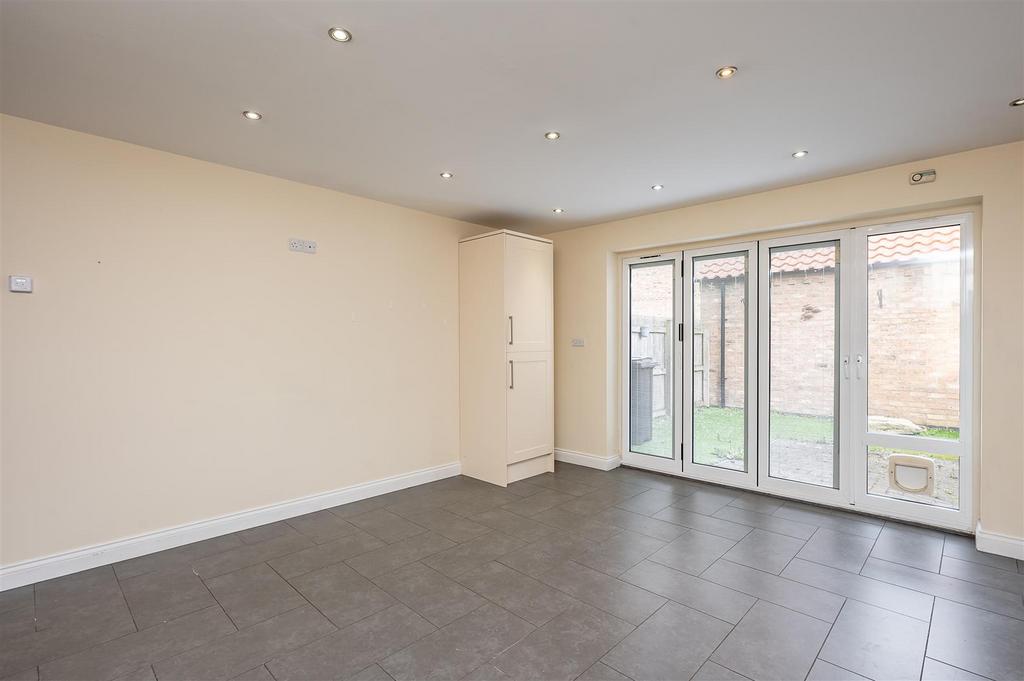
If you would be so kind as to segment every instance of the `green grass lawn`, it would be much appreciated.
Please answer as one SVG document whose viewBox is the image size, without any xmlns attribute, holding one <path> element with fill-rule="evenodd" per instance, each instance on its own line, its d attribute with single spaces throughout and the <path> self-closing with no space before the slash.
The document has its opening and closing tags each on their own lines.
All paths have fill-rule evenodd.
<svg viewBox="0 0 1024 681">
<path fill-rule="evenodd" d="M 695 410 L 693 424 L 695 450 L 694 455 L 697 461 L 703 463 L 717 463 L 723 460 L 741 462 L 743 457 L 744 427 L 743 410 L 736 408 L 700 407 Z M 833 419 L 779 412 L 772 412 L 770 425 L 772 438 L 814 443 L 830 443 L 833 437 Z M 655 419 L 652 425 L 652 439 L 645 443 L 633 446 L 632 451 L 667 457 L 672 457 L 673 442 L 671 417 L 663 416 Z M 956 439 L 959 435 L 957 429 L 943 428 L 928 428 L 921 433 L 922 437 L 946 439 Z"/>
</svg>

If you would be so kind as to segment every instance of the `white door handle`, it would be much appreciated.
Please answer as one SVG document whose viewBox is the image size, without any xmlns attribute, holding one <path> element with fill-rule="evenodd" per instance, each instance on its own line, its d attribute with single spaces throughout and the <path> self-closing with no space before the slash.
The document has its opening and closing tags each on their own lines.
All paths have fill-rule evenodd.
<svg viewBox="0 0 1024 681">
<path fill-rule="evenodd" d="M 862 354 L 857 354 L 856 359 L 856 376 L 858 380 L 861 379 L 861 368 L 864 362 L 864 358 Z"/>
<path fill-rule="evenodd" d="M 850 379 L 850 366 L 849 368 L 850 361 L 848 356 L 844 356 L 842 360 L 844 377 L 846 379 Z"/>
</svg>

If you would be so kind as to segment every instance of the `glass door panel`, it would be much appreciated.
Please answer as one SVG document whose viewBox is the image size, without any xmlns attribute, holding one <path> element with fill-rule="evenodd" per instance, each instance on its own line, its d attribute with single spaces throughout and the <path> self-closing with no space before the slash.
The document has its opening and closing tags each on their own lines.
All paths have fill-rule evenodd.
<svg viewBox="0 0 1024 681">
<path fill-rule="evenodd" d="M 678 450 L 675 423 L 675 381 L 677 361 L 675 290 L 678 273 L 676 257 L 656 257 L 626 263 L 627 283 L 625 302 L 628 306 L 627 327 L 624 344 L 628 351 L 624 379 L 628 409 L 624 427 L 627 452 L 672 460 Z"/>
<path fill-rule="evenodd" d="M 858 423 L 853 439 L 859 506 L 923 522 L 969 529 L 970 428 L 971 259 L 969 215 L 863 228 L 857 231 L 858 247 L 864 258 L 859 262 L 858 305 L 861 315 L 855 329 L 856 358 L 866 363 L 865 371 L 856 373 Z"/>
<path fill-rule="evenodd" d="M 838 241 L 805 245 L 770 248 L 769 293 L 769 382 L 768 473 L 771 477 L 838 489 L 836 360 L 838 355 L 839 288 L 837 280 L 839 248 Z"/>
<path fill-rule="evenodd" d="M 689 378 L 682 383 L 686 389 L 683 408 L 684 472 L 708 479 L 752 486 L 756 483 L 753 455 L 756 445 L 756 421 L 753 410 L 755 395 L 752 390 L 756 352 L 751 331 L 756 325 L 756 243 L 730 245 L 727 249 L 700 249 L 684 253 L 684 374 Z"/>
</svg>

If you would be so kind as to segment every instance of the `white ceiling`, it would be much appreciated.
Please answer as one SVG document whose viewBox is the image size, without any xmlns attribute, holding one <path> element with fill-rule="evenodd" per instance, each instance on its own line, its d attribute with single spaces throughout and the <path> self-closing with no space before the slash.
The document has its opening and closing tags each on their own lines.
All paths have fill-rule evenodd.
<svg viewBox="0 0 1024 681">
<path fill-rule="evenodd" d="M 1024 94 L 1024 2 L 452 2 L 120 2 L 3 0 L 0 10 L 0 109 L 10 114 L 489 225 L 545 232 L 1024 138 L 1024 107 L 1010 108 L 1007 102 Z M 350 44 L 333 43 L 326 34 L 330 26 L 344 26 L 355 35 Z M 713 72 L 728 63 L 741 69 L 733 80 L 718 81 Z M 261 110 L 266 117 L 255 124 L 241 119 L 241 109 Z M 556 143 L 543 140 L 548 129 L 563 133 Z M 790 158 L 799 148 L 811 151 L 803 160 Z M 446 169 L 457 174 L 448 182 L 438 176 Z"/>
</svg>

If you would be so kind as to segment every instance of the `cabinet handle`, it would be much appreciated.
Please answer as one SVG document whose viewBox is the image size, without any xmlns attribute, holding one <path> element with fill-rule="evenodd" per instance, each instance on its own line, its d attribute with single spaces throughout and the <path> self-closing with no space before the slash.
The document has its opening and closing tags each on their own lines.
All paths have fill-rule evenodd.
<svg viewBox="0 0 1024 681">
<path fill-rule="evenodd" d="M 510 373 L 510 383 L 509 388 L 514 390 L 514 361 L 509 359 Z"/>
<path fill-rule="evenodd" d="M 508 318 L 509 322 L 509 339 L 508 343 L 510 346 L 514 344 L 514 323 L 513 316 L 509 314 Z"/>
</svg>

